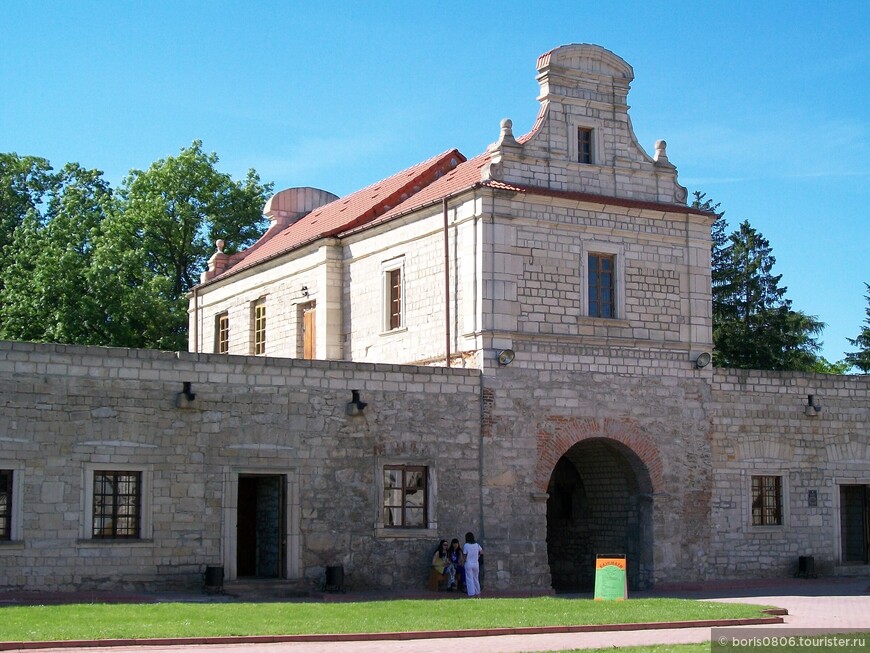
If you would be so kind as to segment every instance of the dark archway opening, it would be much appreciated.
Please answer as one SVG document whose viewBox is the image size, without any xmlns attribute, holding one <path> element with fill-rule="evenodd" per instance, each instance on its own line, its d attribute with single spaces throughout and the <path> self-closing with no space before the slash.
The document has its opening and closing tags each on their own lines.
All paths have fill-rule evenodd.
<svg viewBox="0 0 870 653">
<path fill-rule="evenodd" d="M 553 587 L 557 592 L 590 592 L 594 590 L 595 556 L 599 554 L 626 554 L 629 590 L 651 588 L 653 575 L 652 509 L 652 486 L 646 466 L 631 449 L 619 442 L 604 438 L 593 438 L 578 443 L 562 456 L 555 466 L 548 485 L 547 518 L 547 535 L 548 555 Z"/>
</svg>

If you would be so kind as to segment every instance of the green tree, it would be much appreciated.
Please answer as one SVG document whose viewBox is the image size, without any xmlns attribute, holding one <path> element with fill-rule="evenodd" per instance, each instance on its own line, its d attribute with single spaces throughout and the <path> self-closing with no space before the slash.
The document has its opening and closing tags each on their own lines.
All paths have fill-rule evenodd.
<svg viewBox="0 0 870 653">
<path fill-rule="evenodd" d="M 56 186 L 58 180 L 48 161 L 42 158 L 28 156 L 22 157 L 14 153 L 0 153 L 0 274 L 8 264 L 12 248 L 13 234 L 30 213 L 37 222 L 43 219 L 45 211 L 45 204 Z M 2 290 L 2 278 L 0 278 L 0 290 Z"/>
<path fill-rule="evenodd" d="M 39 187 L 28 199 L 20 203 L 18 209 L 29 204 L 23 217 L 12 233 L 11 240 L 5 251 L 5 263 L 0 273 L 0 336 L 6 339 L 91 344 L 100 343 L 94 329 L 100 325 L 99 297 L 95 295 L 89 281 L 88 271 L 100 226 L 111 206 L 112 191 L 98 171 L 84 169 L 77 164 L 67 164 L 58 174 L 48 174 L 49 167 L 45 161 Z M 28 192 L 20 192 L 17 199 L 27 198 Z M 9 210 L 11 204 L 4 204 L 4 210 Z"/>
<path fill-rule="evenodd" d="M 694 196 L 693 207 L 707 211 L 717 217 L 711 226 L 711 273 L 712 313 L 714 330 L 716 325 L 736 320 L 738 316 L 737 307 L 734 301 L 736 272 L 732 263 L 730 249 L 730 241 L 727 222 L 725 218 L 725 212 L 719 210 L 720 204 L 707 197 L 705 193 L 695 191 Z"/>
<path fill-rule="evenodd" d="M 818 352 L 821 346 L 815 337 L 825 326 L 813 316 L 792 309 L 791 301 L 785 297 L 788 288 L 780 285 L 781 275 L 773 275 L 775 259 L 769 242 L 746 221 L 725 239 L 723 212 L 719 214 L 712 228 L 714 362 L 717 366 L 756 369 L 813 371 L 819 363 Z M 717 211 L 718 205 L 696 193 L 696 205 Z"/>
<path fill-rule="evenodd" d="M 851 366 L 848 362 L 844 360 L 832 362 L 823 357 L 818 357 L 815 363 L 810 371 L 817 373 L 841 375 L 847 374 Z"/>
<path fill-rule="evenodd" d="M 44 203 L 56 187 L 57 177 L 46 159 L 29 156 L 22 157 L 14 153 L 0 153 L 0 237 L 3 243 L 8 243 L 16 227 L 22 223 L 28 212 L 33 211 L 38 215 L 42 215 L 44 211 Z"/>
<path fill-rule="evenodd" d="M 0 267 L 0 338 L 22 340 L 182 350 L 187 348 L 187 293 L 197 280 L 218 238 L 225 240 L 230 253 L 254 242 L 266 228 L 262 207 L 271 191 L 271 184 L 262 185 L 253 169 L 241 183 L 216 170 L 217 155 L 204 153 L 198 141 L 177 156 L 158 161 L 145 171 L 132 170 L 118 193 L 114 193 L 98 171 L 90 171 L 71 163 L 55 174 L 46 159 L 0 154 L 0 219 L 7 236 Z"/>
<path fill-rule="evenodd" d="M 848 338 L 849 343 L 854 347 L 859 348 L 858 351 L 846 353 L 845 362 L 852 366 L 856 367 L 864 373 L 870 373 L 870 284 L 864 283 L 868 293 L 864 296 L 868 303 L 866 310 L 866 318 L 859 334 L 855 339 Z"/>
<path fill-rule="evenodd" d="M 144 171 L 132 170 L 119 191 L 121 202 L 119 214 L 141 237 L 140 247 L 147 253 L 147 267 L 155 275 L 172 281 L 168 301 L 181 300 L 198 280 L 198 276 L 215 250 L 215 240 L 225 240 L 225 251 L 231 254 L 253 243 L 264 232 L 267 225 L 262 209 L 272 190 L 272 184 L 261 184 L 255 171 L 250 169 L 244 182 L 236 182 L 227 174 L 217 171 L 218 156 L 204 153 L 201 141 L 194 141 L 190 147 L 182 149 L 178 156 L 159 160 Z"/>
</svg>

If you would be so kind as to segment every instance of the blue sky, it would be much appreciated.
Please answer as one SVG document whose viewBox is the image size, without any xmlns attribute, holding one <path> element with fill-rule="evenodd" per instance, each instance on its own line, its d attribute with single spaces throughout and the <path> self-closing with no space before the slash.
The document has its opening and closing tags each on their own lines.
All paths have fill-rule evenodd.
<svg viewBox="0 0 870 653">
<path fill-rule="evenodd" d="M 769 239 L 794 307 L 825 321 L 823 356 L 839 361 L 865 320 L 864 282 L 870 282 L 867 209 L 870 193 L 870 2 L 653 2 L 364 2 L 218 1 L 78 2 L 7 0 L 0 4 L 0 151 L 43 156 L 59 167 L 69 160 L 102 170 L 115 186 L 131 168 L 143 168 L 199 139 L 221 157 L 220 168 L 240 178 L 251 167 L 276 187 L 313 186 L 343 195 L 454 146 L 470 158 L 496 139 L 500 118 L 511 117 L 517 135 L 530 129 L 537 111 L 536 57 L 557 45 L 579 42 L 598 43 L 624 58 L 635 70 L 629 110 L 640 143 L 652 154 L 655 140 L 664 138 L 682 184 L 720 202 L 732 226 L 746 219 Z"/>
</svg>

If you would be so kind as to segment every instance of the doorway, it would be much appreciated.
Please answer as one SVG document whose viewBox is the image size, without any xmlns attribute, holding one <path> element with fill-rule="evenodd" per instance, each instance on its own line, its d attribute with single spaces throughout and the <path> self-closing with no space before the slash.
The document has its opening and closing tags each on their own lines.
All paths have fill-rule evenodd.
<svg viewBox="0 0 870 653">
<path fill-rule="evenodd" d="M 282 578 L 286 576 L 286 525 L 285 520 L 286 508 L 286 478 L 282 475 L 266 475 L 246 474 L 238 476 L 237 540 L 237 577 Z"/>
<path fill-rule="evenodd" d="M 316 358 L 316 302 L 312 301 L 300 307 L 301 315 L 301 358 L 311 360 Z"/>
<path fill-rule="evenodd" d="M 840 522 L 841 526 L 842 562 L 846 564 L 870 564 L 870 485 L 840 485 Z"/>
<path fill-rule="evenodd" d="M 644 589 L 652 586 L 653 573 L 652 484 L 645 465 L 628 446 L 607 438 L 591 438 L 577 443 L 562 456 L 554 467 L 548 486 L 547 515 L 547 548 L 553 589 L 558 592 L 591 592 L 594 588 L 595 558 L 596 554 L 626 554 L 628 589 Z"/>
</svg>

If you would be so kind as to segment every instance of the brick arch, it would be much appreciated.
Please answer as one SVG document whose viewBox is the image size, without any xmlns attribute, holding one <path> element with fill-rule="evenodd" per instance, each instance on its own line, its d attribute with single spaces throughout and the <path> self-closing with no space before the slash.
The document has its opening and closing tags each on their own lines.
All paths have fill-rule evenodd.
<svg viewBox="0 0 870 653">
<path fill-rule="evenodd" d="M 661 491 L 663 484 L 663 463 L 659 450 L 649 436 L 643 433 L 634 420 L 605 418 L 550 417 L 540 425 L 537 437 L 537 456 L 535 476 L 535 488 L 541 492 L 546 492 L 552 472 L 560 458 L 579 442 L 594 438 L 604 438 L 618 442 L 630 450 L 645 467 L 654 493 Z"/>
</svg>

